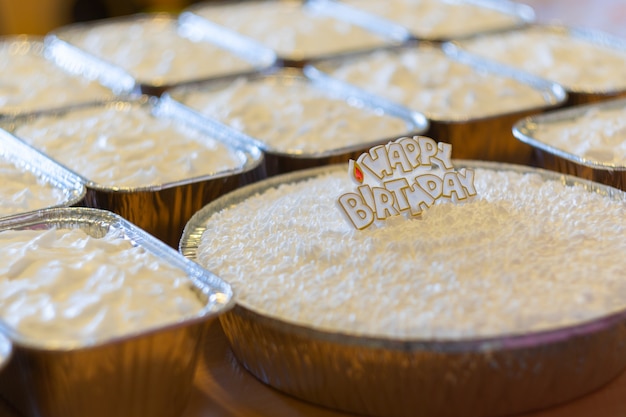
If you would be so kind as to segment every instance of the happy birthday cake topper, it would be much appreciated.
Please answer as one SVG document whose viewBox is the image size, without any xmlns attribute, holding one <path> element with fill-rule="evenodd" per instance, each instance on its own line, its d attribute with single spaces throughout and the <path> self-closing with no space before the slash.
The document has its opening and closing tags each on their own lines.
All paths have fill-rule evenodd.
<svg viewBox="0 0 626 417">
<path fill-rule="evenodd" d="M 339 206 L 346 217 L 354 227 L 360 230 L 365 229 L 377 220 L 384 220 L 390 217 L 405 214 L 413 217 L 421 215 L 423 211 L 431 207 L 438 199 L 448 199 L 454 202 L 465 200 L 477 194 L 474 185 L 474 171 L 466 168 L 455 170 L 451 160 L 452 147 L 449 143 L 437 142 L 430 138 L 422 136 L 400 138 L 385 145 L 379 145 L 360 155 L 358 159 L 349 161 L 349 174 L 356 185 L 355 191 L 341 195 L 338 200 Z"/>
</svg>

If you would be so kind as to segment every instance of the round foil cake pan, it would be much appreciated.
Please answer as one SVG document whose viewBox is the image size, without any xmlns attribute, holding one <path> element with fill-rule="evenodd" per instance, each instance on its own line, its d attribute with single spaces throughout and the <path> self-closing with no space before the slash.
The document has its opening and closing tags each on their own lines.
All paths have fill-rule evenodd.
<svg viewBox="0 0 626 417">
<path fill-rule="evenodd" d="M 234 308 L 220 316 L 220 321 L 235 356 L 248 371 L 265 384 L 305 401 L 347 412 L 378 417 L 488 417 L 510 415 L 539 409 L 566 402 L 599 388 L 620 374 L 626 366 L 626 310 L 621 310 L 580 324 L 523 334 L 456 340 L 410 339 L 360 336 L 316 329 L 258 313 L 237 299 Z M 192 217 L 184 231 L 178 250 L 186 257 L 197 261 L 198 247 L 208 219 L 223 209 L 235 205 L 256 194 L 282 184 L 302 181 L 335 170 L 347 171 L 347 165 L 341 164 L 281 175 L 241 188 L 210 203 Z M 482 168 L 520 172 L 535 172 L 547 179 L 555 179 L 567 185 L 581 184 L 590 191 L 621 200 L 626 199 L 626 194 L 616 189 L 574 177 L 525 166 L 473 161 L 457 161 L 455 167 Z"/>
</svg>

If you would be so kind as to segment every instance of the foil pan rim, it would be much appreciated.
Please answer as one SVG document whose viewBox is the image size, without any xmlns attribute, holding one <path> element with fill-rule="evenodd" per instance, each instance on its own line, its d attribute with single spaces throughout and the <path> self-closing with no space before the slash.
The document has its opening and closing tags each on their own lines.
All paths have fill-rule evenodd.
<svg viewBox="0 0 626 417">
<path fill-rule="evenodd" d="M 448 59 L 469 67 L 475 71 L 486 71 L 496 75 L 506 77 L 527 85 L 554 99 L 553 103 L 546 101 L 541 105 L 529 106 L 507 112 L 475 116 L 454 115 L 443 117 L 435 112 L 422 109 L 408 109 L 424 115 L 430 122 L 447 123 L 451 124 L 458 123 L 469 123 L 476 122 L 514 115 L 530 111 L 538 111 L 553 108 L 564 104 L 568 98 L 568 93 L 562 85 L 533 75 L 515 68 L 484 59 L 474 54 L 462 50 L 456 42 L 448 41 L 438 45 L 425 41 L 417 41 L 413 43 L 377 49 L 376 51 L 397 54 L 414 49 L 429 48 L 440 52 Z M 306 69 L 321 77 L 332 79 L 335 83 L 344 85 L 356 90 L 365 91 L 362 87 L 353 86 L 349 81 L 342 81 L 332 76 L 329 71 L 342 63 L 364 54 L 360 52 L 350 55 L 346 55 L 316 60 L 308 64 Z M 406 105 L 396 104 L 405 107 Z"/>
<path fill-rule="evenodd" d="M 73 207 L 69 208 L 52 208 L 0 220 L 0 232 L 13 229 L 30 228 L 47 229 L 55 227 L 64 227 L 95 228 L 104 233 L 112 228 L 121 234 L 121 238 L 130 240 L 134 245 L 139 246 L 168 263 L 183 270 L 192 283 L 195 289 L 207 297 L 204 307 L 196 314 L 175 322 L 145 329 L 135 330 L 121 335 L 103 338 L 97 336 L 81 341 L 72 340 L 66 341 L 62 339 L 54 341 L 46 340 L 39 340 L 23 335 L 0 318 L 0 331 L 12 341 L 15 347 L 23 347 L 40 351 L 73 351 L 120 343 L 132 340 L 152 334 L 164 332 L 184 327 L 214 318 L 235 306 L 234 292 L 230 284 L 197 263 L 183 257 L 175 250 L 115 213 L 95 208 Z M 210 294 L 218 294 L 213 300 L 208 299 Z"/>
<path fill-rule="evenodd" d="M 530 116 L 520 120 L 513 125 L 513 135 L 522 142 L 571 162 L 594 169 L 621 172 L 626 170 L 626 162 L 623 164 L 602 162 L 586 158 L 566 151 L 539 139 L 532 135 L 536 130 L 537 125 L 568 121 L 573 121 L 577 118 L 585 114 L 588 110 L 594 109 L 605 110 L 603 109 L 626 108 L 626 98 L 621 98 L 597 103 L 593 103 L 575 106 L 548 113 Z"/>
<path fill-rule="evenodd" d="M 440 352 L 453 352 L 486 351 L 535 347 L 601 331 L 615 326 L 626 321 L 626 309 L 583 322 L 556 328 L 520 334 L 510 334 L 462 339 L 423 339 L 395 338 L 369 335 L 364 336 L 320 329 L 291 322 L 264 314 L 250 308 L 237 299 L 235 308 L 241 308 L 250 313 L 267 325 L 302 335 L 314 340 L 331 341 L 343 344 L 364 347 L 381 347 L 388 349 L 408 352 L 429 350 Z M 214 214 L 253 195 L 286 182 L 300 182 L 316 176 L 343 170 L 347 171 L 347 164 L 340 163 L 328 166 L 307 169 L 275 176 L 240 188 L 221 197 L 206 205 L 192 216 L 185 226 L 179 245 L 179 252 L 184 256 L 196 262 L 197 250 L 208 219 Z M 626 201 L 626 192 L 609 186 L 570 175 L 528 166 L 507 163 L 467 160 L 455 160 L 455 167 L 480 168 L 495 170 L 505 170 L 520 173 L 536 173 L 547 179 L 558 181 L 565 185 L 580 185 L 590 192 L 594 192 L 621 201 Z"/>
<path fill-rule="evenodd" d="M 365 149 L 374 145 L 388 142 L 393 139 L 389 137 L 327 150 L 315 152 L 279 149 L 270 145 L 262 139 L 236 130 L 224 122 L 210 116 L 204 115 L 199 111 L 190 107 L 184 103 L 184 96 L 192 89 L 196 89 L 200 86 L 208 87 L 217 91 L 238 78 L 251 79 L 275 78 L 282 79 L 299 79 L 322 91 L 327 88 L 337 94 L 346 101 L 353 99 L 359 100 L 366 109 L 373 110 L 380 109 L 388 116 L 401 120 L 406 124 L 407 129 L 404 135 L 408 136 L 424 134 L 429 126 L 428 118 L 421 112 L 409 109 L 403 106 L 331 78 L 322 74 L 314 68 L 307 65 L 303 69 L 291 68 L 276 68 L 269 72 L 241 75 L 223 80 L 216 80 L 200 83 L 193 86 L 183 86 L 169 90 L 161 97 L 190 117 L 219 129 L 224 129 L 241 138 L 241 140 L 259 148 L 269 154 L 297 159 L 312 158 L 323 158 Z"/>
<path fill-rule="evenodd" d="M 553 23 L 544 23 L 534 22 L 527 25 L 509 30 L 512 31 L 522 31 L 537 28 L 550 32 L 562 34 L 595 44 L 626 53 L 626 40 L 597 29 L 591 29 L 569 25 Z M 574 94 L 599 94 L 608 95 L 621 94 L 626 92 L 626 87 L 618 88 L 605 88 L 595 89 L 582 87 L 576 84 L 568 85 L 561 83 L 556 83 L 563 87 L 567 93 Z M 497 35 L 499 33 L 506 33 L 506 31 L 498 31 L 490 33 L 479 34 L 463 39 L 449 41 L 448 43 L 453 44 L 460 49 L 465 49 L 464 43 L 483 36 Z"/>
<path fill-rule="evenodd" d="M 100 191 L 121 193 L 154 192 L 194 183 L 227 177 L 252 171 L 263 163 L 264 157 L 262 151 L 253 145 L 244 141 L 230 141 L 230 132 L 224 129 L 204 130 L 198 125 L 191 125 L 194 130 L 202 131 L 203 136 L 221 143 L 237 152 L 243 161 L 240 167 L 226 170 L 211 174 L 207 174 L 164 183 L 143 186 L 119 186 L 102 184 L 80 174 L 50 156 L 40 151 L 34 146 L 27 143 L 12 133 L 19 124 L 26 124 L 31 119 L 41 117 L 59 117 L 66 113 L 92 108 L 105 108 L 116 107 L 120 105 L 127 105 L 137 107 L 145 107 L 158 113 L 153 117 L 171 117 L 176 123 L 191 123 L 190 119 L 183 113 L 175 112 L 164 98 L 145 95 L 128 95 L 98 102 L 84 103 L 80 105 L 61 108 L 50 111 L 17 116 L 12 118 L 0 119 L 0 129 L 4 129 L 13 137 L 34 151 L 42 154 L 70 173 L 76 176 L 85 187 Z"/>
</svg>

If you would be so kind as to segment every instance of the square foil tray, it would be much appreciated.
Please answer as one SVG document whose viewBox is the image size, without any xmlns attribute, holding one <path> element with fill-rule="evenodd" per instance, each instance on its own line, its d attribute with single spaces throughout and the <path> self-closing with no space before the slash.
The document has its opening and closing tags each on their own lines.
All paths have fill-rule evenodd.
<svg viewBox="0 0 626 417">
<path fill-rule="evenodd" d="M 538 128 L 557 123 L 570 122 L 574 125 L 578 119 L 582 117 L 591 110 L 613 110 L 626 109 L 626 98 L 620 98 L 607 101 L 576 106 L 539 115 L 527 117 L 519 121 L 514 125 L 513 134 L 519 140 L 532 146 L 536 155 L 535 159 L 540 167 L 598 182 L 626 191 L 626 161 L 619 163 L 607 163 L 591 158 L 571 153 L 536 137 Z"/>
<path fill-rule="evenodd" d="M 393 33 L 399 33 L 408 32 L 409 39 L 434 42 L 444 42 L 469 37 L 477 34 L 517 28 L 534 22 L 535 18 L 534 10 L 530 6 L 506 0 L 459 0 L 453 1 L 439 0 L 425 1 L 403 0 L 389 0 L 383 3 L 372 0 L 347 1 L 343 2 L 332 0 L 312 0 L 317 3 L 328 4 L 329 10 L 339 18 L 370 27 L 381 27 Z M 480 22 L 480 16 L 474 20 L 471 9 L 492 15 L 489 22 Z M 437 20 L 443 27 L 436 27 Z M 500 16 L 499 22 L 495 16 Z"/>
<path fill-rule="evenodd" d="M 428 129 L 428 121 L 424 115 L 358 89 L 305 69 L 291 68 L 282 68 L 246 76 L 245 81 L 256 81 L 265 82 L 269 85 L 275 84 L 286 85 L 299 81 L 310 88 L 340 99 L 348 104 L 357 102 L 360 108 L 375 111 L 404 122 L 406 131 L 397 135 L 411 136 L 423 134 Z M 263 151 L 265 155 L 266 173 L 270 176 L 302 169 L 344 162 L 357 157 L 364 151 L 375 145 L 387 143 L 392 139 L 391 135 L 383 137 L 364 140 L 360 143 L 348 146 L 337 146 L 318 151 L 290 150 L 272 145 L 271 140 L 257 135 L 243 127 L 243 138 Z M 202 109 L 194 108 L 189 103 L 189 95 L 217 92 L 228 88 L 230 84 L 238 81 L 242 78 L 237 77 L 172 89 L 165 93 L 161 98 L 198 125 L 213 126 L 217 129 L 227 129 L 234 132 L 238 132 L 235 127 L 228 125 L 227 121 L 202 113 Z M 312 125 L 323 126 L 329 123 L 326 119 L 310 119 Z M 306 108 L 306 101 L 302 100 L 294 93 L 294 102 Z M 281 127 L 280 116 L 275 123 L 277 132 Z M 278 115 L 281 109 L 269 109 Z M 364 136 L 369 134 L 362 128 Z"/>
<path fill-rule="evenodd" d="M 465 52 L 451 43 L 445 43 L 440 45 L 427 42 L 416 42 L 396 47 L 378 49 L 397 57 L 405 51 L 418 50 L 439 50 L 446 59 L 468 67 L 476 74 L 491 74 L 511 79 L 519 83 L 527 85 L 545 97 L 545 104 L 537 106 L 523 106 L 511 111 L 491 113 L 480 116 L 461 115 L 449 116 L 435 113 L 425 105 L 419 108 L 406 102 L 398 102 L 397 104 L 425 115 L 429 123 L 426 135 L 438 141 L 451 143 L 458 159 L 481 160 L 529 165 L 534 165 L 531 147 L 516 140 L 512 133 L 512 127 L 521 118 L 563 106 L 568 96 L 561 86 L 518 70 L 494 63 Z M 353 89 L 364 90 L 373 95 L 382 96 L 386 94 L 374 90 L 365 85 L 348 80 L 343 82 L 331 74 L 345 63 L 359 62 L 377 51 L 367 52 L 312 62 L 304 68 L 307 73 L 320 79 L 331 80 L 335 84 L 349 85 Z M 417 90 L 419 85 L 407 87 Z"/>
<path fill-rule="evenodd" d="M 0 211 L 0 218 L 23 214 L 29 212 L 48 208 L 63 207 L 68 207 L 82 204 L 86 193 L 86 189 L 80 177 L 65 168 L 43 154 L 25 144 L 7 132 L 0 129 L 0 159 L 14 165 L 16 172 L 29 173 L 43 185 L 58 190 L 64 196 L 55 205 L 34 196 L 30 204 L 32 208 L 25 210 Z"/>
<path fill-rule="evenodd" d="M 581 41 L 597 48 L 604 48 L 622 53 L 626 56 L 626 40 L 620 38 L 601 31 L 589 29 L 559 25 L 533 23 L 519 28 L 512 29 L 510 33 L 522 33 L 526 30 L 538 29 L 548 35 L 558 35 L 574 41 Z M 562 86 L 567 94 L 566 106 L 572 106 L 603 101 L 626 96 L 626 87 L 607 88 L 586 86 L 579 83 L 571 83 L 555 77 L 552 81 Z M 469 50 L 472 41 L 483 38 L 498 38 L 500 34 L 504 35 L 508 32 L 495 32 L 484 34 L 478 34 L 472 37 L 456 40 L 451 43 L 464 50 Z M 594 66 L 603 65 L 587 57 L 585 61 L 568 62 L 564 63 L 569 67 L 584 66 Z M 532 57 L 531 53 L 535 48 L 543 54 L 542 44 L 529 45 L 528 55 Z M 623 74 L 623 64 L 614 68 L 615 74 Z M 547 79 L 551 78 L 536 72 L 534 75 Z M 504 61 L 503 59 L 489 58 L 494 61 Z M 616 75 L 616 79 L 622 79 L 621 75 Z M 482 54 L 474 52 L 474 54 L 482 56 Z M 516 65 L 506 64 L 510 66 Z"/>
<path fill-rule="evenodd" d="M 527 412 L 565 402 L 597 389 L 618 375 L 626 366 L 626 315 L 624 311 L 581 324 L 528 334 L 453 341 L 396 339 L 379 337 L 362 337 L 312 328 L 260 314 L 237 302 L 233 309 L 221 315 L 219 319 L 236 358 L 252 374 L 267 385 L 303 400 L 334 409 L 356 414 L 383 417 L 493 417 Z M 256 194 L 287 183 L 295 183 L 331 172 L 347 172 L 347 163 L 276 176 L 238 190 L 211 203 L 194 215 L 185 228 L 179 250 L 186 257 L 194 261 L 208 219 L 225 208 L 235 205 Z M 589 191 L 626 201 L 626 192 L 574 177 L 535 168 L 489 162 L 456 160 L 455 166 L 534 173 L 569 184 L 583 184 Z"/>
<path fill-rule="evenodd" d="M 117 95 L 132 94 L 135 90 L 134 85 L 114 76 L 107 80 L 96 75 L 83 66 L 70 62 L 64 65 L 52 56 L 46 46 L 44 37 L 32 35 L 8 35 L 0 37 L 0 50 L 16 62 L 22 62 L 18 73 L 12 73 L 11 66 L 5 66 L 0 74 L 0 95 L 3 99 L 0 108 L 0 118 L 19 114 L 40 112 L 63 107 L 69 107 L 86 103 L 114 99 Z"/>
<path fill-rule="evenodd" d="M 0 319 L 0 331 L 13 342 L 13 353 L 6 367 L 0 374 L 0 394 L 23 415 L 28 417 L 131 416 L 148 416 L 179 417 L 186 406 L 192 388 L 199 347 L 206 324 L 233 306 L 233 294 L 230 285 L 196 264 L 186 259 L 174 250 L 116 214 L 107 211 L 87 208 L 61 208 L 45 210 L 0 221 L 0 231 L 24 229 L 64 229 L 79 228 L 97 239 L 111 230 L 119 231 L 121 239 L 126 239 L 156 256 L 162 261 L 185 271 L 204 306 L 196 315 L 179 322 L 130 334 L 86 342 L 58 343 L 25 336 Z"/>
<path fill-rule="evenodd" d="M 123 187 L 99 183 L 68 168 L 72 172 L 80 178 L 86 189 L 84 203 L 88 207 L 109 210 L 120 215 L 173 247 L 177 246 L 185 223 L 202 206 L 221 195 L 238 187 L 266 177 L 263 153 L 236 132 L 195 124 L 194 129 L 201 132 L 202 136 L 220 142 L 233 149 L 243 161 L 240 167 L 210 174 L 168 183 L 149 186 Z M 47 113 L 26 115 L 0 120 L 0 127 L 12 135 L 18 127 L 35 122 L 41 118 L 50 118 L 54 120 L 74 111 L 91 108 L 97 109 L 122 108 L 148 108 L 155 118 L 172 118 L 178 123 L 187 125 L 191 123 L 184 114 L 176 113 L 174 108 L 155 97 L 141 96 L 91 104 Z M 146 155 L 146 165 L 150 165 L 150 155 Z"/>
<path fill-rule="evenodd" d="M 277 58 L 272 51 L 246 39 L 241 39 L 236 42 L 225 41 L 218 33 L 207 33 L 199 28 L 195 22 L 179 19 L 178 15 L 166 13 L 140 13 L 132 15 L 103 19 L 96 21 L 70 24 L 54 30 L 45 37 L 46 46 L 57 63 L 65 67 L 81 67 L 97 76 L 107 84 L 123 82 L 124 85 L 134 85 L 141 93 L 159 95 L 168 88 L 177 85 L 200 80 L 217 78 L 234 74 L 253 72 L 275 66 Z M 99 53 L 80 44 L 81 38 L 89 36 L 97 39 L 97 31 L 106 30 L 110 33 L 128 33 L 128 38 L 119 44 L 107 40 L 102 46 L 103 51 Z M 141 63 L 131 64 L 130 55 L 124 61 L 117 55 L 132 54 L 134 46 L 144 61 L 149 59 L 155 61 L 154 65 L 169 66 L 167 70 L 158 74 L 151 74 L 148 69 L 141 67 Z M 166 42 L 160 43 L 147 39 L 143 40 L 132 33 L 140 30 L 152 30 L 165 36 L 170 30 L 172 34 Z M 191 47 L 199 49 L 193 53 L 186 53 Z M 169 61 L 164 58 L 169 53 Z M 225 63 L 218 65 L 221 59 Z M 132 42 L 130 46 L 123 43 Z"/>
<path fill-rule="evenodd" d="M 253 42 L 274 52 L 282 66 L 301 67 L 311 60 L 340 55 L 385 46 L 402 44 L 411 38 L 410 33 L 402 27 L 336 1 L 294 0 L 224 0 L 216 2 L 201 2 L 188 7 L 180 14 L 180 20 L 197 28 L 215 39 L 221 39 L 223 43 L 236 45 L 242 41 Z M 228 11 L 236 16 L 240 12 L 243 19 L 250 19 L 250 24 L 244 25 L 233 19 L 232 24 L 220 17 L 216 18 L 210 14 L 221 10 Z M 262 13 L 264 9 L 269 9 L 267 15 L 257 16 L 254 8 Z M 281 43 L 278 39 L 291 41 Z M 248 13 L 246 7 L 252 7 Z"/>
</svg>

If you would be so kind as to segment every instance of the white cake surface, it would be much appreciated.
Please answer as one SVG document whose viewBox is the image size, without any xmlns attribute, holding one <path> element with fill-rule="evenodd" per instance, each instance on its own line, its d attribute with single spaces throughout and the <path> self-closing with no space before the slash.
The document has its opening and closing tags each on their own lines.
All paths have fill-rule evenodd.
<svg viewBox="0 0 626 417">
<path fill-rule="evenodd" d="M 429 117 L 440 120 L 460 120 L 497 115 L 534 108 L 551 104 L 555 101 L 554 97 L 546 97 L 545 92 L 515 79 L 479 70 L 475 67 L 458 62 L 447 56 L 439 48 L 424 46 L 417 48 L 404 49 L 398 52 L 381 51 L 351 60 L 346 60 L 331 67 L 325 66 L 321 68 L 334 77 L 355 85 L 365 90 L 424 113 Z"/>
<path fill-rule="evenodd" d="M 462 47 L 472 53 L 521 69 L 538 76 L 554 81 L 571 90 L 586 92 L 620 91 L 626 89 L 626 78 L 621 76 L 626 65 L 626 50 L 601 45 L 583 37 L 577 37 L 564 31 L 551 30 L 548 26 L 532 26 L 523 30 L 518 30 L 491 36 L 484 36 L 462 42 Z"/>
<path fill-rule="evenodd" d="M 0 183 L 0 217 L 27 212 L 39 209 L 55 206 L 62 203 L 68 199 L 67 191 L 59 187 L 55 186 L 49 181 L 43 177 L 37 175 L 5 159 L 0 158 L 0 177 L 2 180 Z"/>
<path fill-rule="evenodd" d="M 295 59 L 323 56 L 381 46 L 390 43 L 384 37 L 352 24 L 323 14 L 310 7 L 305 6 L 299 1 L 283 1 L 257 1 L 216 4 L 209 3 L 205 6 L 194 10 L 197 15 L 255 40 L 275 51 L 280 56 Z"/>
<path fill-rule="evenodd" d="M 541 142 L 585 160 L 597 163 L 607 164 L 615 166 L 626 167 L 626 108 L 601 108 L 591 108 L 575 118 L 556 122 L 544 123 L 536 123 L 532 137 Z"/>
<path fill-rule="evenodd" d="M 520 23 L 521 19 L 514 14 L 505 13 L 494 9 L 456 0 L 388 0 L 383 2 L 375 0 L 342 0 L 342 2 L 354 7 L 385 18 L 401 25 L 408 29 L 418 37 L 426 39 L 448 39 L 465 36 L 486 31 L 512 27 Z"/>
<path fill-rule="evenodd" d="M 14 134 L 83 177 L 105 187 L 148 187 L 206 176 L 242 167 L 245 161 L 242 155 L 235 149 L 173 119 L 153 116 L 147 107 L 123 105 L 110 107 L 91 107 L 75 110 L 60 116 L 44 116 L 36 118 L 30 123 L 22 125 L 15 130 Z"/>
<path fill-rule="evenodd" d="M 583 186 L 565 186 L 559 181 L 547 181 L 536 173 L 524 174 L 507 171 L 475 169 L 476 196 L 469 203 L 437 203 L 418 218 L 393 217 L 365 230 L 357 230 L 342 217 L 336 204 L 339 196 L 355 186 L 344 171 L 319 176 L 302 183 L 284 185 L 253 196 L 210 217 L 199 247 L 197 261 L 232 284 L 241 304 L 262 314 L 312 328 L 349 334 L 408 339 L 462 339 L 525 333 L 574 325 L 626 308 L 626 259 L 623 255 L 626 248 L 626 201 L 587 191 Z"/>
<path fill-rule="evenodd" d="M 5 322 L 27 339 L 38 341 L 80 342 L 102 340 L 131 334 L 164 325 L 179 322 L 197 315 L 205 305 L 194 290 L 186 272 L 163 261 L 154 254 L 120 237 L 113 230 L 101 238 L 94 238 L 79 229 L 53 229 L 43 230 L 11 230 L 0 232 L 0 315 Z"/>
<path fill-rule="evenodd" d="M 44 57 L 36 48 L 37 44 L 29 42 L 8 41 L 4 44 L 0 44 L 0 114 L 9 114 L 35 111 L 112 98 L 114 93 L 95 81 L 80 77 L 66 72 Z"/>
<path fill-rule="evenodd" d="M 151 84 L 172 84 L 227 74 L 253 70 L 253 64 L 240 57 L 231 51 L 221 48 L 210 42 L 190 39 L 179 34 L 175 19 L 153 17 L 144 19 L 112 21 L 105 24 L 86 26 L 83 30 L 62 34 L 63 39 L 89 53 L 96 56 L 125 70 L 139 82 Z"/>
<path fill-rule="evenodd" d="M 355 101 L 350 102 L 321 86 L 317 87 L 302 78 L 285 76 L 259 78 L 248 80 L 242 77 L 222 88 L 216 89 L 192 90 L 181 100 L 188 106 L 212 118 L 217 119 L 265 143 L 270 149 L 288 153 L 314 153 L 331 151 L 351 146 L 364 145 L 374 142 L 380 142 L 392 136 L 401 136 L 410 130 L 406 121 Z"/>
</svg>

